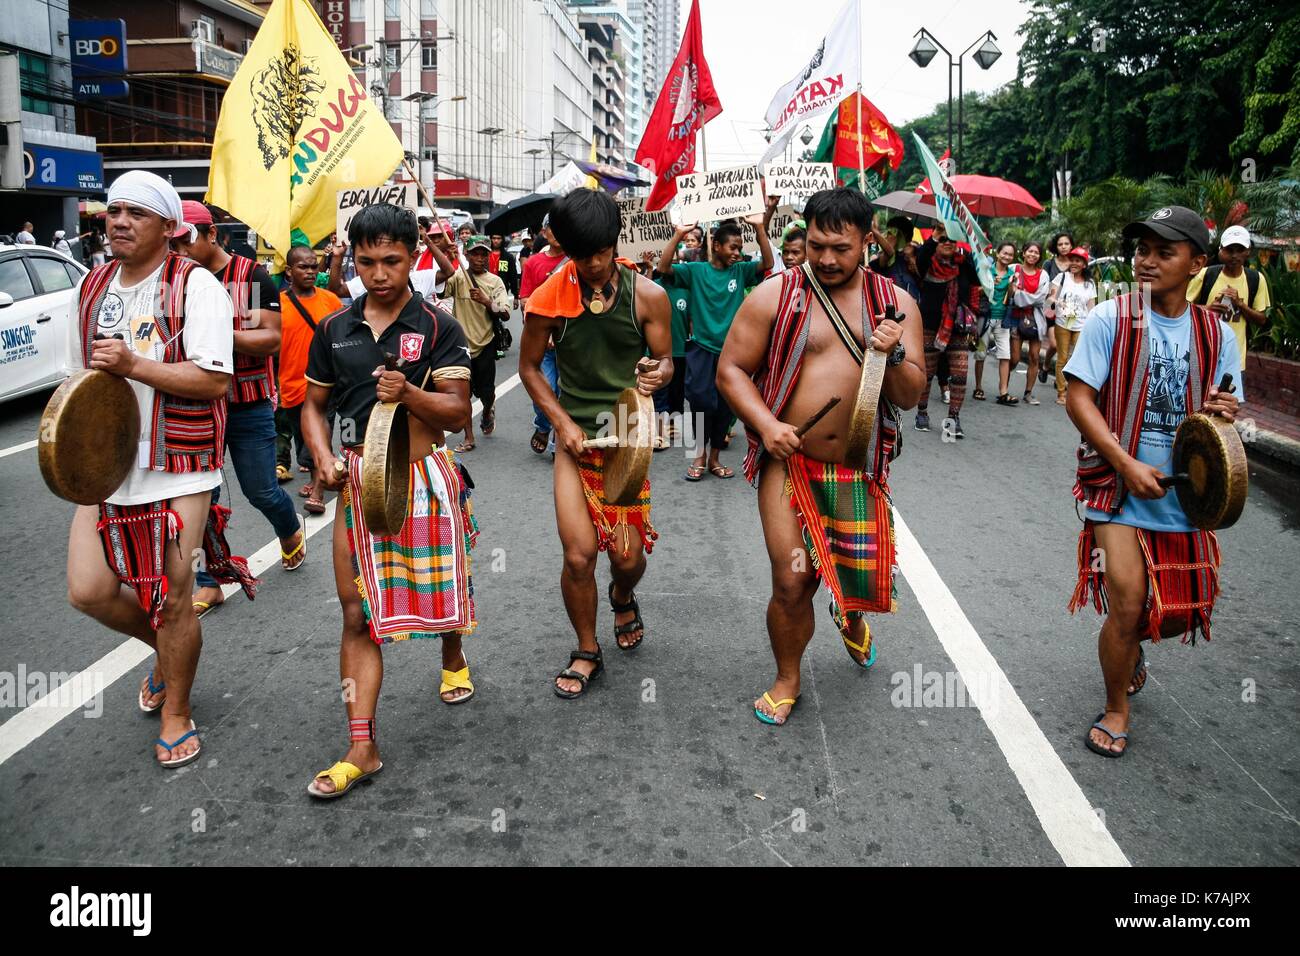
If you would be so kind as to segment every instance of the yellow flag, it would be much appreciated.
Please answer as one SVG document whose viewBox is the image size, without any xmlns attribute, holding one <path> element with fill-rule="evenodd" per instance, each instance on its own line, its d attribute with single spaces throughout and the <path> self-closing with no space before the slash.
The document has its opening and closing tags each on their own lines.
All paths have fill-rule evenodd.
<svg viewBox="0 0 1300 956">
<path fill-rule="evenodd" d="M 591 142 L 588 162 L 593 164 L 597 162 L 597 148 L 595 134 Z M 585 188 L 594 190 L 599 188 L 599 184 L 597 180 L 594 176 L 589 175 L 586 179 L 585 184 Z"/>
<path fill-rule="evenodd" d="M 224 97 L 214 138 L 207 199 L 253 228 L 270 246 L 281 252 L 290 248 L 292 235 L 314 244 L 334 231 L 337 193 L 339 189 L 377 186 L 385 182 L 404 158 L 403 148 L 380 109 L 369 99 L 364 82 L 357 79 L 308 0 L 275 0 Z"/>
</svg>

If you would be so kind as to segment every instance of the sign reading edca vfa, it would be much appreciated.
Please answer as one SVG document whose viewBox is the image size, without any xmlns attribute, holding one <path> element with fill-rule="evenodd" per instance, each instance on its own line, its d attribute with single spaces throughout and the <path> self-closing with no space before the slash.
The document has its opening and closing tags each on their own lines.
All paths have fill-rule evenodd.
<svg viewBox="0 0 1300 956">
<path fill-rule="evenodd" d="M 364 207 L 375 204 L 390 203 L 411 210 L 413 217 L 416 213 L 417 207 L 416 186 L 412 183 L 382 185 L 371 188 L 351 188 L 337 191 L 336 222 L 336 234 L 338 238 L 346 241 L 348 227 L 353 217 Z"/>
</svg>

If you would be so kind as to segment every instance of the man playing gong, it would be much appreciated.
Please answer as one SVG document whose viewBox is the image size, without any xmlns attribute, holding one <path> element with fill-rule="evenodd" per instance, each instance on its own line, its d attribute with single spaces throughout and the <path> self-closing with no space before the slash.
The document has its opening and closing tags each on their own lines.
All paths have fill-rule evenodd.
<svg viewBox="0 0 1300 956">
<path fill-rule="evenodd" d="M 221 531 L 227 511 L 211 505 L 211 493 L 221 482 L 227 390 L 233 371 L 233 312 L 230 298 L 211 274 L 192 261 L 170 253 L 168 243 L 182 222 L 181 200 L 170 183 L 151 173 L 132 169 L 115 180 L 108 191 L 106 219 L 113 259 L 84 276 L 70 320 L 69 363 L 73 369 L 101 370 L 128 380 L 142 423 L 125 481 L 99 505 L 78 506 L 71 527 L 67 568 L 69 603 L 105 626 L 145 642 L 157 651 L 155 662 L 139 693 L 138 707 L 146 713 L 162 712 L 154 756 L 163 767 L 176 768 L 197 759 L 201 744 L 191 714 L 190 694 L 200 654 L 201 632 L 190 598 L 197 556 L 202 548 L 208 570 L 220 581 L 240 580 L 251 593 L 253 582 L 245 565 L 230 557 Z M 103 439 L 98 432 L 81 436 L 87 445 Z M 69 443 L 61 431 L 57 445 Z M 113 421 L 99 424 L 110 432 Z"/>
<path fill-rule="evenodd" d="M 670 315 L 667 294 L 651 281 L 638 276 L 632 263 L 615 258 L 621 218 L 615 201 L 603 192 L 579 189 L 558 200 L 550 209 L 549 224 L 570 260 L 530 295 L 521 347 L 520 376 L 525 388 L 555 429 L 554 493 L 557 525 L 564 553 L 561 587 L 566 610 L 577 635 L 578 648 L 570 654 L 569 666 L 555 678 L 554 691 L 559 698 L 576 699 L 603 669 L 603 656 L 596 637 L 597 592 L 594 571 L 599 550 L 609 551 L 612 580 L 608 594 L 615 617 L 615 641 L 622 651 L 639 647 L 645 634 L 634 589 L 645 571 L 647 556 L 657 535 L 650 523 L 650 491 L 647 477 L 637 501 L 627 506 L 612 505 L 605 497 L 606 468 L 613 450 L 584 447 L 584 441 L 603 432 L 618 434 L 627 423 L 609 419 L 622 390 L 633 387 L 647 397 L 672 379 Z M 553 339 L 559 373 L 559 397 L 553 392 L 542 369 L 548 341 Z M 641 364 L 648 352 L 659 364 Z"/>
<path fill-rule="evenodd" d="M 445 432 L 462 430 L 470 418 L 470 358 L 464 331 L 450 314 L 409 289 L 408 280 L 419 235 L 413 213 L 388 203 L 362 208 L 349 224 L 348 237 L 366 292 L 318 324 L 309 352 L 302 429 L 316 465 L 317 486 L 342 491 L 333 537 L 334 574 L 343 620 L 339 668 L 349 721 L 350 748 L 344 758 L 317 775 L 307 789 L 316 798 L 336 798 L 383 768 L 376 739 L 376 715 L 383 674 L 382 644 L 414 638 L 443 637 L 441 699 L 445 704 L 465 703 L 474 692 L 460 639 L 476 627 L 469 554 L 478 533 L 470 505 L 469 478 L 445 444 Z M 409 429 L 409 487 L 403 526 L 392 536 L 370 529 L 363 502 L 363 456 L 370 419 L 387 411 L 376 408 L 376 401 L 405 405 L 406 419 L 395 418 L 391 427 Z M 332 397 L 340 423 L 344 453 L 341 461 L 333 454 L 325 410 Z"/>
<path fill-rule="evenodd" d="M 1171 468 L 1175 433 L 1190 411 L 1215 412 L 1232 422 L 1240 401 L 1241 359 L 1236 339 L 1214 311 L 1186 302 L 1189 281 L 1205 266 L 1210 234 L 1198 213 L 1176 205 L 1157 210 L 1147 220 L 1126 225 L 1123 236 L 1137 241 L 1133 268 L 1140 291 L 1101 303 L 1090 311 L 1077 346 L 1064 370 L 1067 381 L 1067 412 L 1081 434 L 1073 496 L 1085 505 L 1085 523 L 1078 542 L 1078 582 L 1070 603 L 1071 612 L 1091 601 L 1106 617 L 1099 635 L 1098 651 L 1106 689 L 1106 705 L 1084 736 L 1087 748 L 1113 759 L 1127 753 L 1131 697 L 1143 688 L 1147 675 L 1141 641 L 1177 636 L 1193 641 L 1198 630 L 1208 641 L 1212 609 L 1219 589 L 1219 550 L 1215 533 L 1193 528 L 1178 498 L 1158 482 Z M 1226 372 L 1238 386 L 1238 395 L 1221 393 L 1216 386 Z"/>
<path fill-rule="evenodd" d="M 920 315 L 914 300 L 885 277 L 861 268 L 873 212 L 867 200 L 856 190 L 842 188 L 815 193 L 804 208 L 807 228 L 805 265 L 762 283 L 740 308 L 719 358 L 718 385 L 728 404 L 746 424 L 749 448 L 744 464 L 746 478 L 758 488 L 760 516 L 771 566 L 772 590 L 766 621 L 777 668 L 776 682 L 754 703 L 755 716 L 766 723 L 784 724 L 799 697 L 801 657 L 814 632 L 813 601 L 820 579 L 832 593 L 831 614 L 853 661 L 867 668 L 877 654 L 863 611 L 888 612 L 894 609 L 894 542 L 887 481 L 889 464 L 898 451 L 898 410 L 915 407 L 925 382 Z M 865 470 L 843 465 L 866 348 L 888 354 Z M 836 395 L 844 399 L 801 439 L 797 428 Z M 885 318 L 888 305 L 896 308 L 901 321 Z"/>
</svg>

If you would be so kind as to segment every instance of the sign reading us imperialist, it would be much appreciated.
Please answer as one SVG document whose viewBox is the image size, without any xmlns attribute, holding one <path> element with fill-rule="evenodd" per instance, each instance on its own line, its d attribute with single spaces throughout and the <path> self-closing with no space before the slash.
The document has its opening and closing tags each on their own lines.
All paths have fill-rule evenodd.
<svg viewBox="0 0 1300 956">
<path fill-rule="evenodd" d="M 680 175 L 676 180 L 677 198 L 673 208 L 676 221 L 683 223 L 709 222 L 750 215 L 763 212 L 765 203 L 759 167 L 755 164 Z"/>
</svg>

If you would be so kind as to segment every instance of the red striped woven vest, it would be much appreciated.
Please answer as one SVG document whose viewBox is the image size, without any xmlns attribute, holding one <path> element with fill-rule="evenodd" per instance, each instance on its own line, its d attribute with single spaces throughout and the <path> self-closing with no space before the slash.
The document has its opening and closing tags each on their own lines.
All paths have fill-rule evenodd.
<svg viewBox="0 0 1300 956">
<path fill-rule="evenodd" d="M 155 390 L 150 425 L 151 444 L 149 470 L 175 473 L 216 470 L 222 466 L 227 405 L 225 397 L 210 401 L 184 398 Z M 186 361 L 182 331 L 185 322 L 184 301 L 186 284 L 194 269 L 199 267 L 194 261 L 169 253 L 163 265 L 158 298 L 154 311 L 161 341 L 166 342 L 162 362 L 177 363 Z M 79 296 L 78 315 L 83 364 L 89 368 L 91 347 L 104 297 L 121 264 L 115 259 L 91 270 L 84 279 Z"/>
<path fill-rule="evenodd" d="M 809 332 L 809 308 L 815 296 L 805 291 L 805 277 L 802 269 L 792 269 L 781 274 L 781 292 L 764 362 L 755 377 L 755 383 L 766 405 L 778 418 L 787 404 L 799 375 Z M 898 411 L 882 394 L 869 456 L 870 474 L 882 485 L 887 483 L 889 465 L 901 451 L 901 437 L 898 427 Z M 889 278 L 867 270 L 860 270 L 863 274 L 863 291 L 867 306 L 863 337 L 864 342 L 869 341 L 879 314 L 883 314 L 886 305 L 897 305 L 894 285 Z M 746 478 L 753 484 L 757 481 L 765 451 L 760 437 L 747 428 L 748 448 L 743 467 Z"/>
<path fill-rule="evenodd" d="M 1111 432 L 1130 456 L 1136 458 L 1150 379 L 1150 336 L 1140 293 L 1134 292 L 1116 299 L 1117 312 L 1109 376 L 1097 395 L 1097 404 Z M 1214 384 L 1222 337 L 1222 327 L 1215 313 L 1198 305 L 1191 305 L 1192 342 L 1185 408 L 1194 411 L 1201 407 L 1204 396 Z M 1110 514 L 1119 512 L 1127 493 L 1122 479 L 1111 464 L 1081 436 L 1077 452 L 1078 465 L 1072 495 L 1089 507 Z"/>
<path fill-rule="evenodd" d="M 243 354 L 236 350 L 234 354 L 234 372 L 227 395 L 229 403 L 244 403 L 267 399 L 274 403 L 277 399 L 276 382 L 272 355 L 258 356 Z M 247 331 L 250 327 L 247 323 L 250 313 L 250 294 L 253 290 L 251 275 L 258 263 L 245 257 L 233 255 L 218 278 L 229 294 L 234 305 L 234 327 L 236 331 Z"/>
</svg>

